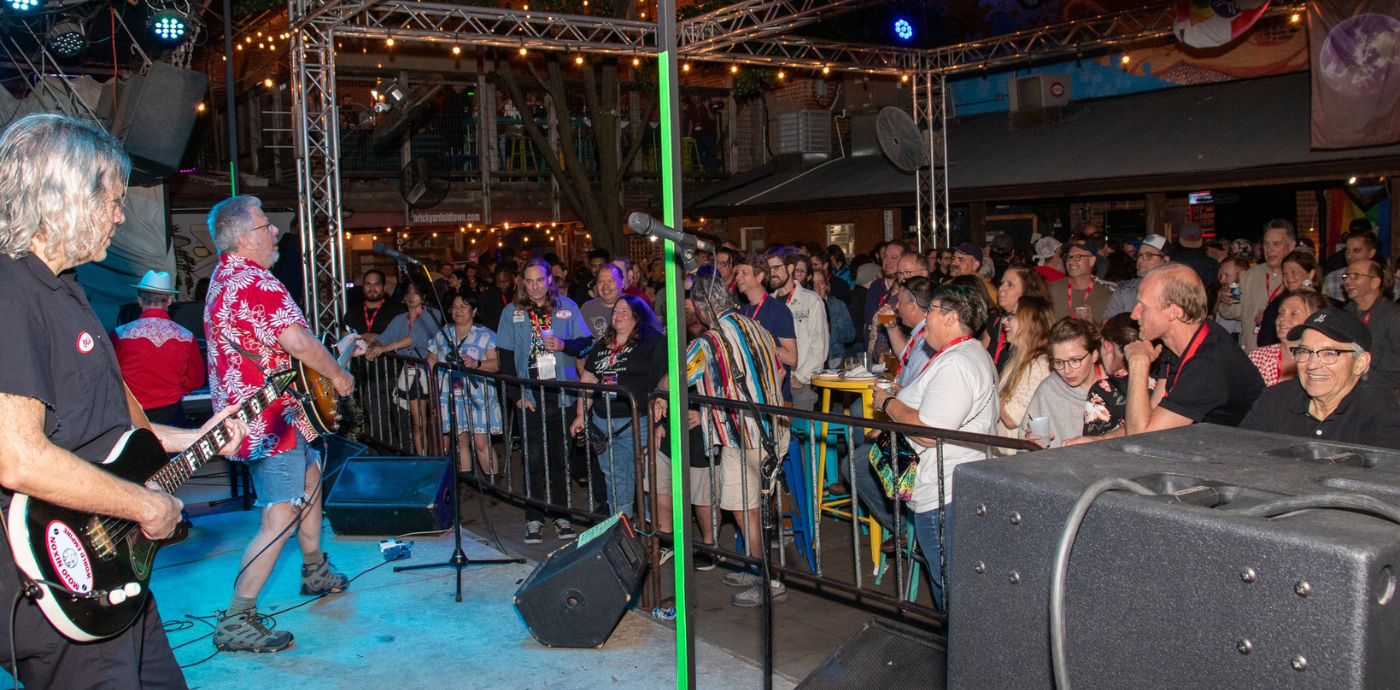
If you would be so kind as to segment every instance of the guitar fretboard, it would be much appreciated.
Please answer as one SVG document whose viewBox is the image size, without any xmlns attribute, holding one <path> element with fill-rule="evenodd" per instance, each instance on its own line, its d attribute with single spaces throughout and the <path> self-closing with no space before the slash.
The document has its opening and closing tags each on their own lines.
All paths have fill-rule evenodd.
<svg viewBox="0 0 1400 690">
<path fill-rule="evenodd" d="M 210 430 L 153 475 L 150 479 L 168 493 L 173 493 L 201 467 L 218 454 L 218 450 L 231 440 L 233 434 L 222 423 Z M 291 375 L 284 373 L 270 376 L 267 384 L 251 398 L 243 403 L 230 417 L 250 423 L 280 397 Z"/>
</svg>

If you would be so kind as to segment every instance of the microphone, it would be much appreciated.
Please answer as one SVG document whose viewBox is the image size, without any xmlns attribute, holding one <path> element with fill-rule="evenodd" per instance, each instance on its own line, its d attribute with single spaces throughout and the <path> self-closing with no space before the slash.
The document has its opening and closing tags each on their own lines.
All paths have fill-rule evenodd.
<svg viewBox="0 0 1400 690">
<path fill-rule="evenodd" d="M 379 242 L 373 243 L 373 251 L 378 254 L 394 259 L 399 262 L 410 266 L 419 267 L 423 265 L 421 261 L 389 247 L 385 243 Z"/>
<path fill-rule="evenodd" d="M 680 246 L 699 251 L 715 252 L 715 246 L 708 242 L 691 235 L 667 226 L 660 221 L 642 212 L 635 212 L 628 218 L 628 226 L 634 231 L 642 235 L 653 236 L 674 242 Z"/>
</svg>

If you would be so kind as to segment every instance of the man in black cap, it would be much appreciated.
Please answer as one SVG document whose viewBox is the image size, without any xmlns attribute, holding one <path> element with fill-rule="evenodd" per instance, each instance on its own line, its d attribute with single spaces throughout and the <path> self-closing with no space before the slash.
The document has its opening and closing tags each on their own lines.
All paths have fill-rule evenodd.
<svg viewBox="0 0 1400 690">
<path fill-rule="evenodd" d="M 993 304 L 998 300 L 998 290 L 990 281 L 980 275 L 980 270 L 984 257 L 982 250 L 979 246 L 970 242 L 963 242 L 955 247 L 949 273 L 954 277 L 962 275 L 973 275 L 982 279 Z"/>
<path fill-rule="evenodd" d="M 1051 302 L 1055 308 L 1055 317 L 1059 319 L 1068 317 L 1094 319 L 1105 312 L 1115 289 L 1113 284 L 1102 280 L 1096 276 L 1094 269 L 1098 261 L 1097 248 L 1092 241 L 1082 240 L 1064 245 L 1062 250 L 1067 277 L 1049 284 Z"/>
<path fill-rule="evenodd" d="M 1242 428 L 1301 436 L 1311 439 L 1361 444 L 1400 449 L 1400 407 L 1396 403 L 1394 391 L 1366 380 L 1371 361 L 1372 338 L 1369 329 L 1354 315 L 1340 309 L 1331 308 L 1316 311 L 1302 324 L 1291 329 L 1287 336 L 1290 341 L 1301 341 L 1292 349 L 1299 366 L 1298 378 L 1265 389 L 1241 424 Z"/>
</svg>

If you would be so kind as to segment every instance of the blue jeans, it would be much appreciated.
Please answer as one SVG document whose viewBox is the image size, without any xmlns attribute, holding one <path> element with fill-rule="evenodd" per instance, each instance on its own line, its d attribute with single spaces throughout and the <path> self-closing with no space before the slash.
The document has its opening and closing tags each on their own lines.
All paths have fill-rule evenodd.
<svg viewBox="0 0 1400 690">
<path fill-rule="evenodd" d="M 256 506 L 263 508 L 279 503 L 290 502 L 296 509 L 309 498 L 306 488 L 306 476 L 308 468 L 320 462 L 320 453 L 301 437 L 294 428 L 286 432 L 297 434 L 297 445 L 289 451 L 247 463 L 257 497 Z"/>
<path fill-rule="evenodd" d="M 869 461 L 869 455 L 874 445 L 869 443 L 863 443 L 855 448 L 848 474 L 855 485 L 860 502 L 884 529 L 892 533 L 894 521 L 893 502 L 885 496 L 884 491 Z"/>
<path fill-rule="evenodd" d="M 605 434 L 614 434 L 608 449 L 597 459 L 607 487 L 608 503 L 614 515 L 620 512 L 632 515 L 635 501 L 636 473 L 636 459 L 633 442 L 634 436 L 640 432 L 640 445 L 644 448 L 648 441 L 645 416 L 639 420 L 642 426 L 639 432 L 630 415 L 618 416 L 615 408 L 610 429 L 607 418 L 599 415 L 596 406 L 591 418 Z M 618 432 L 625 424 L 626 428 Z"/>
<path fill-rule="evenodd" d="M 944 596 L 941 565 L 942 546 L 939 540 L 939 519 L 943 512 L 942 508 L 914 514 L 913 524 L 914 535 L 925 558 L 926 569 L 929 575 L 931 587 L 931 596 L 936 607 L 943 612 L 947 611 Z M 950 532 L 950 520 L 944 519 L 943 530 Z"/>
</svg>

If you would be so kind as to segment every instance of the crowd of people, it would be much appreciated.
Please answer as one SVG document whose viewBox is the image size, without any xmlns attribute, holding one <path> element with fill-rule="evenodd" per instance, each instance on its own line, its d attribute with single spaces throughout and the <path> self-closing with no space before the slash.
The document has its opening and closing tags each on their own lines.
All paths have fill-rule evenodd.
<svg viewBox="0 0 1400 690">
<path fill-rule="evenodd" d="M 969 242 L 919 253 L 900 241 L 884 242 L 849 260 L 841 247 L 799 243 L 747 254 L 728 244 L 698 257 L 700 268 L 686 278 L 687 385 L 698 394 L 813 410 L 818 403 L 813 377 L 862 366 L 891 380 L 872 391 L 873 411 L 847 408 L 853 414 L 881 413 L 891 421 L 1034 441 L 1049 449 L 1205 422 L 1400 449 L 1400 321 L 1393 280 L 1370 228 L 1355 227 L 1336 256 L 1319 258 L 1286 220 L 1265 225 L 1258 242 L 1205 243 L 1200 227 L 1187 223 L 1172 240 L 1155 233 L 1133 241 L 1110 240 L 1092 223 L 1064 238 L 1042 237 L 1022 248 L 1001 234 L 983 247 Z M 452 332 L 445 335 L 414 315 L 424 308 L 414 288 L 405 286 L 403 306 L 389 306 L 378 270 L 364 275 L 363 296 L 345 316 L 371 340 L 370 354 L 428 352 L 440 362 L 457 342 L 467 366 L 519 376 L 622 385 L 639 401 L 667 386 L 662 322 L 664 274 L 659 260 L 641 264 L 597 249 L 570 272 L 554 255 L 440 267 L 438 285 L 452 305 Z M 503 398 L 471 393 L 480 382 L 441 386 L 443 406 L 456 394 L 459 419 L 468 419 L 477 456 L 495 468 L 489 437 L 499 432 L 500 403 L 540 413 L 526 416 L 525 455 L 532 493 L 557 495 L 569 485 L 560 463 L 548 464 L 534 441 L 562 424 L 581 436 L 591 424 L 614 450 L 604 472 L 607 505 L 618 511 L 635 509 L 635 447 L 656 444 L 657 475 L 670 478 L 663 428 L 632 427 L 629 399 L 549 390 L 541 401 L 527 388 Z M 758 486 L 765 439 L 786 453 L 793 420 L 755 418 L 736 408 L 687 410 L 692 443 L 692 493 L 703 542 L 713 543 L 714 506 L 732 515 L 752 554 L 758 554 Z M 908 510 L 922 556 L 936 560 L 941 510 L 951 501 L 953 466 L 1008 451 L 991 445 L 944 444 L 941 485 L 934 471 L 891 473 L 901 452 L 934 464 L 936 440 L 906 438 L 893 445 L 870 431 L 847 475 L 875 517 L 891 526 L 897 505 Z M 533 508 L 527 517 L 526 542 L 538 542 L 550 516 L 561 539 L 574 535 L 569 520 Z M 725 582 L 743 587 L 734 604 L 758 605 L 763 584 L 756 572 L 732 572 Z M 930 568 L 936 602 L 942 602 L 938 568 Z M 781 581 L 768 583 L 779 602 L 787 596 Z M 714 558 L 697 553 L 696 567 L 714 568 Z M 658 420 L 668 412 L 659 400 L 650 412 Z"/>
</svg>

